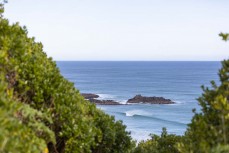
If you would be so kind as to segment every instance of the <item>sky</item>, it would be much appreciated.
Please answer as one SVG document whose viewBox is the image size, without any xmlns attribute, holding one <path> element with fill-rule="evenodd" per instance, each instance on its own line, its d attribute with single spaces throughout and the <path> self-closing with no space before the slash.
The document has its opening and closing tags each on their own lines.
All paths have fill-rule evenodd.
<svg viewBox="0 0 229 153">
<path fill-rule="evenodd" d="M 11 23 L 19 22 L 21 26 L 26 26 L 29 32 L 29 37 L 35 37 L 37 42 L 42 42 L 44 46 L 44 50 L 48 56 L 58 61 L 149 61 L 216 61 L 228 58 L 229 52 L 229 43 L 223 42 L 218 35 L 221 32 L 229 32 L 229 0 L 48 0 L 44 1 L 38 0 L 9 0 L 5 7 L 5 12 L 4 17 L 8 18 Z"/>
</svg>

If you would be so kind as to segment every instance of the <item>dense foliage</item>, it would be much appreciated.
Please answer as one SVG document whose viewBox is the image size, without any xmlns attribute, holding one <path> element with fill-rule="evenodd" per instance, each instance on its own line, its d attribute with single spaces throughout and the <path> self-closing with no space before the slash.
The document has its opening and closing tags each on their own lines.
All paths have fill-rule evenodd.
<svg viewBox="0 0 229 153">
<path fill-rule="evenodd" d="M 46 144 L 49 142 L 55 143 L 54 134 L 43 122 L 51 123 L 51 119 L 47 117 L 44 113 L 31 108 L 29 105 L 20 103 L 12 98 L 12 92 L 7 88 L 7 84 L 3 80 L 3 76 L 1 76 L 0 81 L 1 79 L 0 86 L 0 124 L 1 122 L 0 131 L 0 152 L 47 152 L 47 148 Z"/>
<path fill-rule="evenodd" d="M 134 151 L 134 153 L 177 153 L 179 152 L 177 148 L 176 149 L 176 144 L 179 142 L 181 142 L 182 138 L 183 137 L 172 134 L 168 134 L 165 128 L 163 128 L 162 131 L 161 136 L 155 135 L 156 134 L 151 135 L 151 139 L 146 141 L 141 141 L 138 145 Z"/>
<path fill-rule="evenodd" d="M 35 38 L 29 38 L 27 35 L 27 29 L 21 26 L 17 23 L 10 25 L 8 20 L 3 18 L 3 5 L 1 5 L 0 12 L 0 75 L 2 78 L 0 84 L 0 98 L 1 96 L 0 119 L 1 123 L 0 130 L 0 152 L 7 152 L 17 150 L 21 152 L 43 152 L 47 151 L 52 152 L 100 152 L 101 149 L 104 152 L 129 152 L 132 145 L 130 134 L 125 131 L 125 126 L 119 121 L 115 121 L 113 117 L 107 115 L 80 96 L 79 92 L 72 83 L 65 79 L 60 73 L 56 65 L 43 51 L 43 47 L 41 43 L 35 42 Z"/>
<path fill-rule="evenodd" d="M 218 146 L 224 147 L 229 144 L 229 101 L 228 103 L 229 95 L 229 60 L 224 60 L 222 63 L 222 67 L 219 72 L 219 76 L 221 84 L 218 87 L 214 81 L 212 81 L 212 88 L 207 88 L 203 87 L 204 92 L 198 100 L 200 105 L 202 109 L 201 113 L 195 113 L 191 123 L 189 125 L 185 135 L 186 141 L 180 144 L 181 150 L 187 152 L 209 152 L 213 150 Z"/>
</svg>

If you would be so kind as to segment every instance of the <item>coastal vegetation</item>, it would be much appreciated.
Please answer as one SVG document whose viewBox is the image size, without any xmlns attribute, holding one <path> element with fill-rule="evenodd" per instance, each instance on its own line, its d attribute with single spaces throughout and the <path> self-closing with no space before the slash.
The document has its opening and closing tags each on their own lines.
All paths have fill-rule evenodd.
<svg viewBox="0 0 229 153">
<path fill-rule="evenodd" d="M 194 111 L 194 115 L 190 124 L 189 124 L 184 136 L 179 136 L 167 133 L 164 127 L 160 136 L 151 134 L 151 140 L 142 141 L 136 146 L 125 126 L 121 121 L 116 121 L 114 117 L 108 115 L 96 108 L 96 106 L 83 98 L 73 84 L 63 77 L 52 58 L 48 58 L 43 49 L 42 43 L 35 41 L 35 38 L 28 37 L 28 32 L 26 28 L 19 25 L 20 23 L 10 24 L 8 20 L 3 17 L 4 8 L 3 4 L 0 4 L 0 124 L 0 152 L 6 153 L 11 152 L 30 152 L 45 153 L 49 152 L 58 153 L 66 152 L 85 153 L 161 153 L 224 153 L 229 152 L 229 105 L 228 101 L 229 95 L 229 60 L 222 61 L 222 67 L 219 71 L 220 84 L 218 86 L 213 80 L 211 88 L 203 87 L 203 94 L 198 100 L 201 107 L 201 112 Z M 228 41 L 229 35 L 221 33 L 223 40 Z"/>
<path fill-rule="evenodd" d="M 126 132 L 126 126 L 120 121 L 115 121 L 114 117 L 107 115 L 102 111 L 96 108 L 96 106 L 87 101 L 80 95 L 78 90 L 74 86 L 74 84 L 65 79 L 60 73 L 54 61 L 46 55 L 43 49 L 42 43 L 35 41 L 35 38 L 29 38 L 26 27 L 22 27 L 17 23 L 11 25 L 8 20 L 3 17 L 4 8 L 2 3 L 0 6 L 0 93 L 0 119 L 1 123 L 0 130 L 0 152 L 90 152 L 130 152 L 133 144 L 129 132 Z"/>
<path fill-rule="evenodd" d="M 177 147 L 176 148 L 176 143 L 181 142 L 182 138 L 182 136 L 178 136 L 173 134 L 168 134 L 165 127 L 164 129 L 163 127 L 162 131 L 161 136 L 160 136 L 153 134 L 151 135 L 151 139 L 146 141 L 141 141 L 135 149 L 133 153 L 178 153 L 179 151 Z"/>
</svg>

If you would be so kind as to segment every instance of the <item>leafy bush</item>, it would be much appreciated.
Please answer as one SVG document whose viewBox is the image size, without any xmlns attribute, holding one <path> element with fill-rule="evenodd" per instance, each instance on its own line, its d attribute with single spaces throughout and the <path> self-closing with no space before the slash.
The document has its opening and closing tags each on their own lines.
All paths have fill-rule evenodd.
<svg viewBox="0 0 229 153">
<path fill-rule="evenodd" d="M 182 138 L 183 137 L 172 134 L 168 134 L 166 130 L 166 128 L 163 128 L 161 135 L 162 136 L 154 135 L 156 134 L 151 135 L 151 139 L 146 141 L 141 141 L 136 148 L 134 152 L 135 153 L 177 153 L 179 152 L 176 146 L 177 143 L 182 141 Z"/>
<path fill-rule="evenodd" d="M 46 116 L 39 111 L 33 109 L 26 104 L 20 103 L 12 99 L 11 93 L 13 93 L 7 88 L 7 84 L 3 81 L 3 77 L 1 75 L 0 84 L 0 121 L 1 125 L 0 128 L 0 152 L 38 152 L 36 153 L 44 152 L 48 149 L 46 143 L 51 142 L 55 143 L 54 134 L 43 122 L 47 122 L 51 123 L 51 119 Z"/>
<path fill-rule="evenodd" d="M 180 145 L 181 151 L 190 152 L 209 152 L 217 146 L 228 145 L 229 143 L 229 105 L 228 101 L 229 93 L 229 60 L 224 60 L 222 63 L 222 67 L 219 72 L 219 75 L 221 84 L 218 87 L 214 81 L 212 81 L 212 89 L 203 87 L 204 92 L 198 100 L 200 105 L 202 109 L 201 113 L 195 113 L 191 123 L 189 125 L 185 135 L 185 141 Z"/>
<path fill-rule="evenodd" d="M 34 137 L 42 143 L 36 143 L 38 148 L 44 148 L 45 144 L 47 145 L 50 152 L 92 152 L 102 147 L 108 152 L 119 152 L 120 149 L 124 152 L 130 148 L 132 143 L 128 132 L 125 131 L 126 126 L 123 126 L 121 122 L 117 122 L 111 117 L 100 111 L 93 105 L 80 96 L 79 92 L 72 83 L 65 79 L 60 73 L 55 62 L 44 53 L 42 44 L 35 42 L 35 38 L 29 38 L 28 33 L 26 28 L 21 26 L 17 23 L 10 25 L 7 19 L 4 19 L 2 14 L 3 10 L 3 5 L 1 5 L 0 12 L 0 72 L 4 79 L 2 82 L 7 84 L 7 91 L 10 91 L 13 100 L 18 102 L 11 105 L 23 105 L 21 111 L 14 108 L 12 108 L 12 114 L 21 112 L 22 116 L 29 117 L 29 120 L 23 119 L 19 116 L 14 117 L 16 122 L 17 120 L 20 124 L 19 132 L 25 125 L 25 129 L 23 132 L 32 130 L 37 128 L 38 132 L 35 131 Z M 0 105 L 2 110 L 6 109 L 8 103 L 5 105 Z M 23 149 L 23 145 L 21 139 L 19 139 L 22 151 Z M 8 132 L 15 132 L 13 126 Z M 104 131 L 104 126 L 109 126 L 109 125 L 113 125 L 108 128 Z M 1 137 L 8 137 L 8 135 L 3 133 Z M 32 143 L 28 142 L 28 146 L 32 148 Z M 9 124 L 2 126 L 2 128 L 6 128 Z M 52 139 L 55 133 L 55 141 Z M 98 124 L 103 122 L 104 125 Z M 12 149 L 16 149 L 12 145 Z M 111 138 L 106 137 L 111 135 Z M 106 146 L 103 144 L 110 144 Z M 25 150 L 21 152 L 27 152 Z M 109 141 L 111 139 L 114 141 Z"/>
<path fill-rule="evenodd" d="M 126 126 L 123 125 L 121 121 L 115 121 L 114 117 L 112 116 L 107 115 L 103 112 L 101 111 L 97 111 L 95 117 L 96 128 L 97 127 L 102 130 L 101 131 L 102 133 L 101 140 L 96 147 L 93 148 L 93 152 L 96 153 L 106 153 L 110 152 L 115 153 L 126 153 L 131 152 L 135 145 L 135 143 L 131 141 L 130 133 L 125 131 Z"/>
</svg>

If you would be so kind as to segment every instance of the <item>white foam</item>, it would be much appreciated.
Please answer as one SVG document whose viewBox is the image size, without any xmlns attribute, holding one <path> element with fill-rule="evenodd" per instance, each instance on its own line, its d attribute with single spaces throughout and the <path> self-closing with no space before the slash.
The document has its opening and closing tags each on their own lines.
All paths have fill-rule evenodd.
<svg viewBox="0 0 229 153">
<path fill-rule="evenodd" d="M 99 97 L 95 99 L 102 100 L 113 100 L 121 104 L 126 104 L 127 100 L 120 100 L 116 98 L 116 96 L 108 94 L 97 94 Z"/>
<path fill-rule="evenodd" d="M 112 100 L 116 97 L 115 96 L 108 94 L 96 94 L 100 97 L 96 99 L 103 100 Z"/>
<path fill-rule="evenodd" d="M 168 104 L 171 105 L 180 105 L 185 104 L 185 102 L 177 101 L 173 101 L 176 103 L 172 104 Z"/>
<path fill-rule="evenodd" d="M 122 100 L 120 101 L 120 100 L 116 102 L 119 102 L 121 104 L 127 104 L 127 100 Z"/>
<path fill-rule="evenodd" d="M 152 114 L 151 113 L 141 110 L 132 110 L 125 112 L 126 116 L 130 116 L 129 117 L 136 115 L 148 116 Z"/>
</svg>

